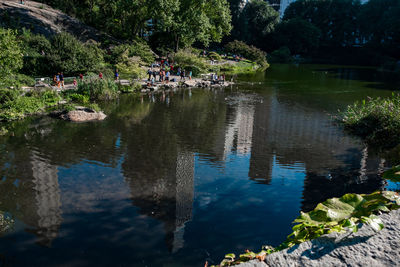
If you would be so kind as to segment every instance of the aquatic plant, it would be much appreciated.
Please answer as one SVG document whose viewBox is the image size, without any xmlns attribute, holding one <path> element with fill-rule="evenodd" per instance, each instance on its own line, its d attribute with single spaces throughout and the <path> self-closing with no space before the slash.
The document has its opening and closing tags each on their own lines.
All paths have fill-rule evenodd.
<svg viewBox="0 0 400 267">
<path fill-rule="evenodd" d="M 335 232 L 343 233 L 349 230 L 356 232 L 364 224 L 369 225 L 377 231 L 381 230 L 384 226 L 382 221 L 377 215 L 383 212 L 387 212 L 400 208 L 400 197 L 398 193 L 390 191 L 380 191 L 370 194 L 347 194 L 339 198 L 331 198 L 317 205 L 315 209 L 307 213 L 301 212 L 300 216 L 294 220 L 295 225 L 292 229 L 293 231 L 283 243 L 276 248 L 264 245 L 259 253 L 248 251 L 236 258 L 235 254 L 227 254 L 219 266 L 231 266 L 246 261 L 254 259 L 264 260 L 266 256 L 272 253 L 277 252 L 303 242 L 317 238 L 323 235 Z"/>
<path fill-rule="evenodd" d="M 357 102 L 347 107 L 346 111 L 341 113 L 340 120 L 346 128 L 355 134 L 364 137 L 369 143 L 385 147 L 392 147 L 400 143 L 400 95 L 393 93 L 391 98 L 369 98 L 360 102 Z"/>
</svg>

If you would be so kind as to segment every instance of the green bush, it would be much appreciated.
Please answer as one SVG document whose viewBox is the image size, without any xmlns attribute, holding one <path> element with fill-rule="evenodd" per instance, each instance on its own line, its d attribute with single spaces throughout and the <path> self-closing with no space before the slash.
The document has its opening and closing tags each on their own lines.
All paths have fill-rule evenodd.
<svg viewBox="0 0 400 267">
<path fill-rule="evenodd" d="M 208 58 L 214 60 L 221 61 L 222 59 L 222 58 L 218 53 L 214 52 L 209 52 L 208 54 Z"/>
<path fill-rule="evenodd" d="M 203 59 L 187 50 L 181 50 L 174 54 L 173 58 L 177 66 L 178 66 L 188 71 L 192 71 L 194 76 L 196 76 L 207 71 L 207 65 Z"/>
<path fill-rule="evenodd" d="M 48 73 L 63 72 L 69 74 L 76 74 L 90 71 L 97 72 L 103 63 L 104 61 L 103 52 L 97 45 L 93 44 L 85 45 L 68 33 L 63 33 L 56 35 L 52 38 L 51 43 L 52 47 L 50 53 L 46 55 L 50 68 Z"/>
<path fill-rule="evenodd" d="M 130 44 L 124 44 L 117 46 L 113 47 L 110 52 L 110 55 L 107 56 L 109 62 L 113 64 L 117 64 L 125 61 L 129 58 L 134 57 L 139 57 L 141 61 L 137 61 L 143 65 L 149 65 L 154 62 L 155 58 L 154 54 L 150 47 L 143 41 L 139 40 L 135 40 Z"/>
<path fill-rule="evenodd" d="M 77 93 L 83 95 L 88 96 L 91 101 L 101 100 L 100 101 L 115 99 L 118 95 L 118 85 L 111 79 L 91 79 L 89 80 L 88 80 L 78 84 L 78 86 Z"/>
<path fill-rule="evenodd" d="M 341 121 L 345 126 L 348 129 L 354 133 L 363 137 L 370 143 L 385 147 L 392 147 L 400 144 L 400 94 L 394 94 L 391 98 L 384 99 L 380 98 L 364 100 L 361 102 L 356 102 L 355 104 L 348 106 L 346 111 L 341 114 Z"/>
<path fill-rule="evenodd" d="M 71 93 L 73 94 L 69 94 L 67 97 L 70 101 L 78 103 L 85 104 L 89 103 L 90 100 L 88 95 L 84 95 L 76 93 Z"/>
<path fill-rule="evenodd" d="M 10 102 L 14 101 L 20 96 L 21 92 L 17 90 L 13 89 L 0 89 L 0 105 L 2 105 L 6 103 L 6 102 Z"/>
<path fill-rule="evenodd" d="M 267 65 L 266 54 L 265 52 L 253 46 L 250 46 L 245 43 L 244 42 L 235 40 L 225 45 L 225 48 L 228 53 L 230 53 L 243 56 L 245 58 L 255 62 L 260 65 L 263 66 Z"/>
<path fill-rule="evenodd" d="M 281 47 L 281 48 L 272 52 L 268 57 L 268 59 L 272 62 L 276 62 L 285 63 L 290 62 L 293 60 L 291 54 L 291 53 L 288 47 Z"/>
<path fill-rule="evenodd" d="M 7 30 L 0 28 L 0 88 L 2 88 L 13 84 L 14 81 L 13 76 L 16 73 L 21 69 L 23 64 L 22 59 L 22 52 L 20 44 L 16 38 L 16 33 L 11 30 Z"/>
</svg>

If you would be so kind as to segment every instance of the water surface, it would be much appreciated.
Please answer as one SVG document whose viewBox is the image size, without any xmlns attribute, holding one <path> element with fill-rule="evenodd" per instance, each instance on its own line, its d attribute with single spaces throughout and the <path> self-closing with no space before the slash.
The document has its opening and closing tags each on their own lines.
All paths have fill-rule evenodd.
<svg viewBox="0 0 400 267">
<path fill-rule="evenodd" d="M 347 105 L 366 97 L 387 96 L 400 84 L 395 78 L 366 68 L 310 65 L 274 65 L 266 73 L 240 76 L 236 85 L 225 89 L 195 89 L 145 96 L 140 100 L 126 94 L 117 101 L 105 104 L 104 109 L 109 116 L 104 122 L 82 123 L 70 123 L 45 117 L 31 118 L 15 123 L 13 136 L 0 137 L 0 210 L 15 219 L 13 230 L 0 236 L 0 266 L 166 266 L 204 266 L 205 260 L 215 265 L 229 252 L 239 253 L 246 249 L 259 250 L 263 244 L 279 245 L 291 231 L 291 223 L 301 211 L 313 209 L 318 202 L 350 192 L 367 193 L 388 186 L 378 175 L 388 164 L 357 138 L 347 134 L 330 118 Z"/>
</svg>

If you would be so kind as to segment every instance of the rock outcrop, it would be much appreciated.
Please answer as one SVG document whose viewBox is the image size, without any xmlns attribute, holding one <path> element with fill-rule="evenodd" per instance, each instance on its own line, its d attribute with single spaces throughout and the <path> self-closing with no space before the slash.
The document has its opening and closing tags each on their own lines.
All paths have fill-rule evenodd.
<svg viewBox="0 0 400 267">
<path fill-rule="evenodd" d="M 25 27 L 26 29 L 30 29 L 32 32 L 42 34 L 48 37 L 61 32 L 67 32 L 77 37 L 80 41 L 87 42 L 91 40 L 94 41 L 99 42 L 105 39 L 112 40 L 118 43 L 118 41 L 110 36 L 91 27 L 68 15 L 45 4 L 32 1 L 25 1 L 25 4 L 20 4 L 20 1 L 12 0 L 2 0 L 0 3 L 0 24 L 10 24 L 15 25 L 16 22 L 19 28 Z"/>
<path fill-rule="evenodd" d="M 267 266 L 280 267 L 284 267 L 288 266 L 295 267 L 300 266 L 361 266 L 400 266 L 400 209 L 380 216 L 385 226 L 383 230 L 376 232 L 370 227 L 365 225 L 356 233 L 341 234 L 335 233 L 327 235 L 311 241 L 305 242 L 297 246 L 269 255 L 264 262 L 256 260 L 241 264 L 236 266 L 245 267 L 263 267 Z"/>
</svg>

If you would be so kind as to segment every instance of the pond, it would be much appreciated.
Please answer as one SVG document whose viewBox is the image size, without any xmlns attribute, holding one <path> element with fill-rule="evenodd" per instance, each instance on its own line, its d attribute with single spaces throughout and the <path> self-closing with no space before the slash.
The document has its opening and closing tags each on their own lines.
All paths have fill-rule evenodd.
<svg viewBox="0 0 400 267">
<path fill-rule="evenodd" d="M 399 82 L 392 76 L 368 68 L 312 65 L 274 65 L 264 73 L 237 77 L 237 85 L 224 89 L 188 89 L 165 94 L 147 95 L 139 99 L 126 94 L 117 101 L 105 104 L 104 109 L 109 116 L 105 121 L 90 123 L 70 123 L 46 117 L 37 117 L 14 123 L 12 136 L 0 137 L 0 210 L 15 220 L 12 230 L 0 235 L 0 266 L 203 266 L 206 260 L 212 264 L 218 264 L 227 252 L 241 253 L 246 249 L 259 250 L 262 245 L 279 245 L 291 231 L 292 221 L 303 211 L 308 211 L 321 201 L 350 192 L 367 193 L 389 186 L 378 174 L 389 164 L 359 139 L 346 133 L 331 118 L 352 102 L 368 97 L 389 96 L 392 90 L 399 88 Z"/>
</svg>

